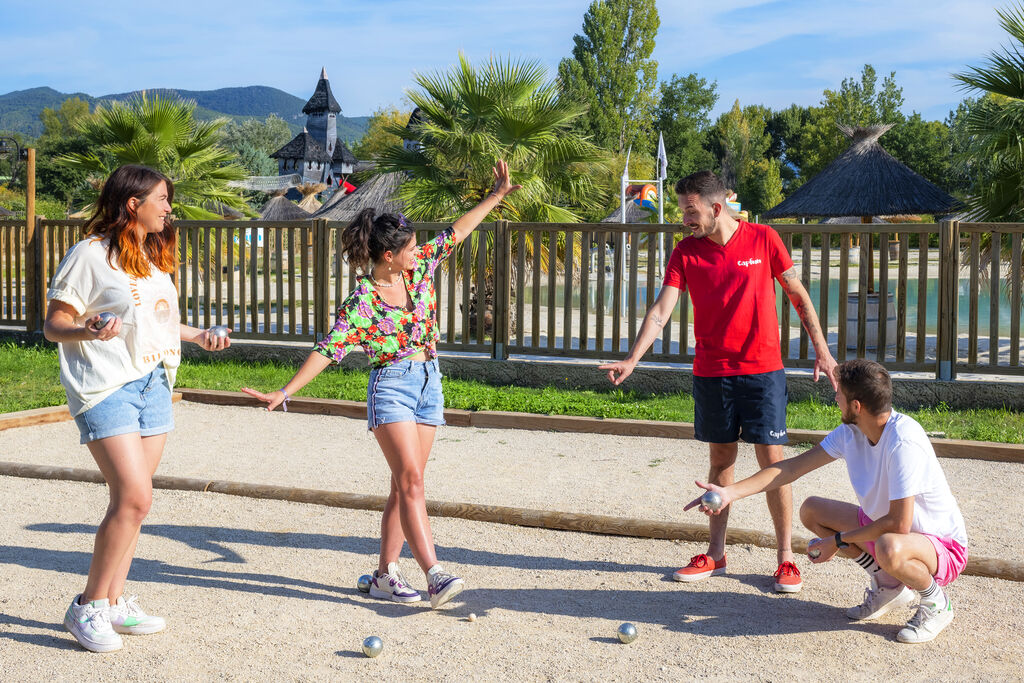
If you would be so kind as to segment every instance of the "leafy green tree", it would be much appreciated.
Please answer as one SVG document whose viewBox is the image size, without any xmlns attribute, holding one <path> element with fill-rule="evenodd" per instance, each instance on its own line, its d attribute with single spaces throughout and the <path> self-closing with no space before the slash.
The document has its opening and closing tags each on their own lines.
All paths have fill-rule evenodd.
<svg viewBox="0 0 1024 683">
<path fill-rule="evenodd" d="M 880 142 L 884 148 L 897 159 L 922 176 L 948 192 L 952 192 L 952 161 L 950 131 L 948 125 L 940 121 L 925 121 L 920 113 L 914 112 L 901 123 L 884 135 Z"/>
<path fill-rule="evenodd" d="M 674 180 L 714 165 L 714 158 L 708 148 L 708 134 L 711 127 L 710 112 L 718 100 L 717 85 L 692 73 L 682 77 L 674 74 L 669 81 L 663 81 L 660 87 L 661 97 L 654 113 L 656 130 L 663 134 L 668 162 L 668 177 Z"/>
<path fill-rule="evenodd" d="M 973 163 L 989 169 L 988 181 L 977 186 L 967 203 L 984 221 L 1024 221 L 1024 84 L 1024 7 L 1017 6 L 997 11 L 1001 26 L 1011 40 L 1010 45 L 990 54 L 986 63 L 954 75 L 966 90 L 983 96 L 970 107 L 964 119 L 968 155 L 973 158 Z"/>
<path fill-rule="evenodd" d="M 401 110 L 394 106 L 380 107 L 371 115 L 367 124 L 367 131 L 351 150 L 357 158 L 363 160 L 371 160 L 376 158 L 386 149 L 402 144 L 402 137 L 392 131 L 405 127 L 411 114 L 410 110 Z"/>
<path fill-rule="evenodd" d="M 730 111 L 721 115 L 715 125 L 713 147 L 717 153 L 723 182 L 737 193 L 739 200 L 751 215 L 763 212 L 782 200 L 782 184 L 779 160 L 766 157 L 773 140 L 767 131 L 767 124 L 772 112 L 761 105 L 751 105 L 741 109 L 738 99 Z"/>
<path fill-rule="evenodd" d="M 825 89 L 820 107 L 809 108 L 793 153 L 803 162 L 799 165 L 801 177 L 806 180 L 818 174 L 848 147 L 849 141 L 838 128 L 838 124 L 864 126 L 885 123 L 901 125 L 906 119 L 900 110 L 903 104 L 902 88 L 897 86 L 894 72 L 884 78 L 879 90 L 875 69 L 869 64 L 864 66 L 859 80 L 853 77 L 844 79 L 838 90 Z"/>
<path fill-rule="evenodd" d="M 276 175 L 278 171 L 277 162 L 269 156 L 292 138 L 292 133 L 286 122 L 278 116 L 271 114 L 265 120 L 247 119 L 240 123 L 228 121 L 221 130 L 220 145 L 237 155 L 239 164 L 252 176 Z"/>
<path fill-rule="evenodd" d="M 218 130 L 226 123 L 224 119 L 200 122 L 194 119 L 195 102 L 155 97 L 151 99 L 143 95 L 124 104 L 114 103 L 108 108 L 97 108 L 94 116 L 79 120 L 76 127 L 88 142 L 88 151 L 67 154 L 60 157 L 61 162 L 71 168 L 84 170 L 92 179 L 101 180 L 122 164 L 133 163 L 149 166 L 167 175 L 175 183 L 174 210 L 179 217 L 197 219 L 218 217 L 213 211 L 218 204 L 244 210 L 245 204 L 238 190 L 227 185 L 229 181 L 248 177 L 246 171 L 234 163 L 235 155 L 218 145 Z M 89 197 L 94 198 L 98 192 L 92 188 Z"/>
<path fill-rule="evenodd" d="M 799 140 L 802 129 L 810 117 L 810 109 L 794 104 L 787 108 L 773 112 L 766 122 L 766 130 L 772 140 L 767 153 L 768 158 L 778 159 L 780 163 L 779 169 L 784 194 L 790 193 L 802 184 L 799 170 L 803 164 Z"/>
<path fill-rule="evenodd" d="M 652 149 L 656 140 L 652 125 L 656 103 L 657 61 L 650 59 L 660 21 L 654 0 L 594 0 L 584 16 L 582 33 L 574 36 L 573 56 L 562 60 L 558 68 L 558 76 L 564 94 L 585 106 L 586 114 L 578 119 L 574 126 L 578 132 L 589 135 L 598 146 L 620 154 L 630 147 L 638 151 Z"/>
<path fill-rule="evenodd" d="M 88 151 L 88 142 L 77 128 L 78 124 L 91 116 L 88 103 L 78 98 L 68 98 L 57 108 L 45 108 L 39 115 L 45 129 L 37 142 L 37 193 L 59 198 L 69 211 L 76 200 L 81 200 L 88 188 L 88 175 L 85 170 L 70 168 L 58 162 L 59 157 L 75 153 L 84 153 Z"/>
</svg>

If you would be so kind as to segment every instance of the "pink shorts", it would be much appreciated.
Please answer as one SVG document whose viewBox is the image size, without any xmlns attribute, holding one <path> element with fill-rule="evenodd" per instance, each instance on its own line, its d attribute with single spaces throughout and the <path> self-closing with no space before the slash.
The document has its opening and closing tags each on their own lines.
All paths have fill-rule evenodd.
<svg viewBox="0 0 1024 683">
<path fill-rule="evenodd" d="M 946 586 L 955 580 L 963 570 L 967 563 L 968 555 L 968 550 L 956 541 L 952 539 L 942 538 L 930 534 L 920 533 L 932 543 L 937 556 L 937 568 L 934 578 L 938 586 Z M 862 527 L 874 521 L 867 516 L 862 509 L 858 507 L 858 522 Z M 875 558 L 875 542 L 864 543 L 870 555 Z"/>
</svg>

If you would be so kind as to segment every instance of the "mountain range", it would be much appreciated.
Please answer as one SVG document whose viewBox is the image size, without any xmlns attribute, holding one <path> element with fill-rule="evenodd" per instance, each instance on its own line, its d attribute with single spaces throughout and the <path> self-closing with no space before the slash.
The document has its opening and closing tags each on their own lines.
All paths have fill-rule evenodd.
<svg viewBox="0 0 1024 683">
<path fill-rule="evenodd" d="M 250 118 L 262 119 L 273 113 L 285 120 L 294 133 L 301 132 L 307 118 L 302 112 L 305 100 L 278 89 L 265 86 L 247 86 L 200 91 L 158 88 L 145 91 L 148 95 L 159 95 L 163 97 L 176 97 L 195 101 L 197 105 L 195 112 L 196 118 L 202 120 L 224 117 L 238 121 Z M 0 131 L 16 132 L 29 137 L 37 137 L 44 131 L 39 115 L 44 108 L 58 108 L 64 100 L 77 97 L 90 104 L 92 110 L 99 103 L 128 100 L 139 95 L 141 91 L 103 95 L 97 98 L 84 93 L 62 93 L 49 87 L 30 88 L 0 95 Z M 368 116 L 348 117 L 339 115 L 337 121 L 338 138 L 350 142 L 360 139 L 367 129 Z"/>
</svg>

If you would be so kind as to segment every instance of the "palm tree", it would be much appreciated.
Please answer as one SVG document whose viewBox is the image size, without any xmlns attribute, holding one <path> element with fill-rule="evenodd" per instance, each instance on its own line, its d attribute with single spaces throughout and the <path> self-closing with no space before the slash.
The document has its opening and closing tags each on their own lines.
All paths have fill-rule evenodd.
<svg viewBox="0 0 1024 683">
<path fill-rule="evenodd" d="M 493 182 L 491 169 L 496 159 L 505 159 L 513 173 L 513 180 L 524 188 L 506 198 L 486 219 L 525 222 L 575 223 L 605 204 L 608 192 L 597 177 L 609 155 L 570 128 L 574 120 L 584 113 L 580 106 L 561 97 L 557 82 L 547 80 L 547 71 L 539 61 L 490 60 L 477 69 L 460 52 L 458 65 L 448 71 L 416 76 L 417 89 L 407 94 L 419 111 L 419 120 L 406 127 L 392 125 L 389 131 L 410 144 L 394 144 L 379 153 L 379 172 L 405 172 L 410 177 L 397 192 L 408 216 L 414 220 L 452 221 L 474 206 L 490 192 Z M 474 233 L 463 254 L 477 264 L 474 253 L 492 239 Z M 549 260 L 564 255 L 565 246 L 562 240 L 542 251 L 542 268 L 550 267 Z M 523 248 L 529 256 L 544 240 L 525 239 L 512 250 Z M 487 273 L 488 291 L 492 291 L 491 273 Z"/>
<path fill-rule="evenodd" d="M 125 104 L 114 102 L 107 108 L 99 106 L 94 116 L 82 118 L 76 126 L 88 143 L 88 152 L 67 154 L 58 158 L 58 162 L 69 167 L 84 170 L 96 179 L 105 178 L 120 165 L 132 163 L 145 165 L 164 173 L 175 185 L 173 208 L 177 216 L 190 219 L 219 218 L 214 211 L 221 206 L 242 209 L 248 208 L 238 189 L 228 187 L 228 181 L 246 178 L 248 173 L 235 163 L 235 154 L 218 146 L 218 131 L 228 120 L 198 121 L 194 118 L 195 102 L 148 96 L 144 93 Z M 93 200 L 98 196 L 98 183 L 93 183 L 88 196 Z"/>
<path fill-rule="evenodd" d="M 965 89 L 983 94 L 967 116 L 965 126 L 970 139 L 969 159 L 977 168 L 984 169 L 986 177 L 978 184 L 976 193 L 967 199 L 968 210 L 974 220 L 988 222 L 1003 221 L 1018 222 L 1024 219 L 1024 7 L 1018 5 L 1002 10 L 996 10 L 1001 26 L 1015 43 L 989 55 L 987 64 L 953 75 Z M 1008 238 L 1001 246 L 992 244 L 991 235 L 984 235 L 981 246 L 983 265 L 996 257 L 1009 263 L 1011 257 Z M 1010 277 L 1024 277 L 1021 273 L 1008 273 L 1006 287 L 1010 286 Z"/>
</svg>

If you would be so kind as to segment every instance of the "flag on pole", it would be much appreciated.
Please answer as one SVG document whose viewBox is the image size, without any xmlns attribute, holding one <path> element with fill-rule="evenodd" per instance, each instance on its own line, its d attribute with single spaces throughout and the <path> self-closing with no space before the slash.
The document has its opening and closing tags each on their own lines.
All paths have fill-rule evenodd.
<svg viewBox="0 0 1024 683">
<path fill-rule="evenodd" d="M 663 180 L 667 178 L 668 161 L 665 147 L 663 139 L 663 135 L 659 132 L 659 138 L 657 150 L 657 154 L 659 173 L 658 179 Z"/>
</svg>

